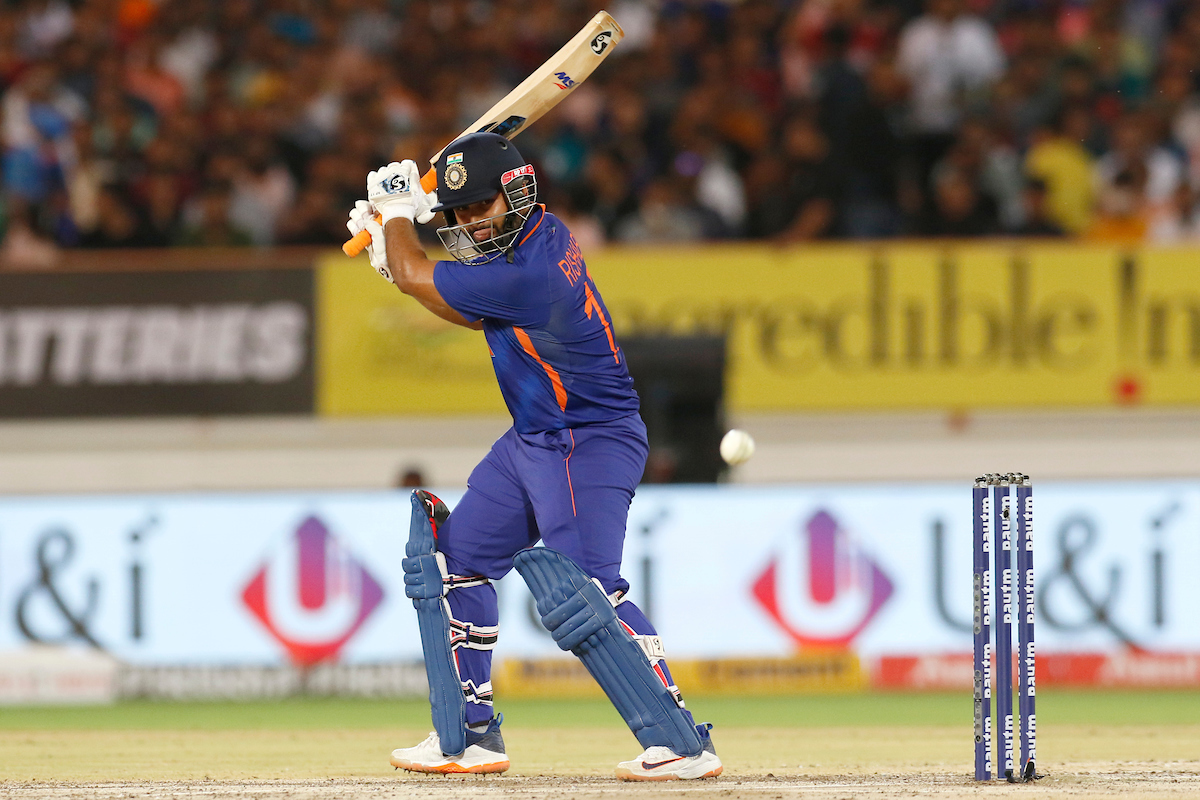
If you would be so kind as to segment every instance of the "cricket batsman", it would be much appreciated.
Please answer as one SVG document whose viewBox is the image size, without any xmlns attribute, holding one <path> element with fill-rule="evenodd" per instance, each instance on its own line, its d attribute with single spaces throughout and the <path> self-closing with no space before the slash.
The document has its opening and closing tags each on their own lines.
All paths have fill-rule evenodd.
<svg viewBox="0 0 1200 800">
<path fill-rule="evenodd" d="M 470 474 L 467 491 L 452 513 L 432 493 L 414 490 L 412 524 L 404 562 L 406 592 L 416 606 L 430 690 L 434 732 L 417 746 L 393 750 L 390 761 L 396 767 L 418 772 L 503 772 L 509 768 L 490 682 L 491 654 L 498 637 L 497 595 L 492 583 L 516 567 L 534 595 L 541 619 L 561 648 L 575 652 L 612 701 L 645 751 L 615 768 L 617 777 L 629 780 L 697 779 L 718 776 L 723 768 L 708 733 L 712 725 L 695 723 L 669 673 L 660 639 L 642 611 L 628 599 L 629 584 L 619 573 L 629 505 L 646 463 L 648 445 L 637 396 L 607 310 L 570 230 L 538 202 L 535 172 L 509 140 L 493 133 L 472 133 L 445 147 L 436 163 L 437 191 L 424 193 L 414 161 L 394 162 L 367 175 L 367 201 L 358 201 L 348 223 L 349 233 L 371 232 L 370 263 L 386 279 L 441 318 L 484 333 L 499 386 L 514 423 Z M 413 223 L 426 223 L 440 210 L 448 223 L 437 231 L 453 260 L 430 262 L 420 246 Z"/>
</svg>

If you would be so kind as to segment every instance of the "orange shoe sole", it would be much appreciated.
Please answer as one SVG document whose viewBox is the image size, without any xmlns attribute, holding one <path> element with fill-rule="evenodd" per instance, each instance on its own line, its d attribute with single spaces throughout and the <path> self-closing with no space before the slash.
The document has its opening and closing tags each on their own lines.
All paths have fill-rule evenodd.
<svg viewBox="0 0 1200 800">
<path fill-rule="evenodd" d="M 394 767 L 408 771 L 437 774 L 481 774 L 500 773 L 509 769 L 511 763 L 507 760 L 465 767 L 455 762 L 437 766 L 430 766 L 394 760 L 389 761 Z"/>
</svg>

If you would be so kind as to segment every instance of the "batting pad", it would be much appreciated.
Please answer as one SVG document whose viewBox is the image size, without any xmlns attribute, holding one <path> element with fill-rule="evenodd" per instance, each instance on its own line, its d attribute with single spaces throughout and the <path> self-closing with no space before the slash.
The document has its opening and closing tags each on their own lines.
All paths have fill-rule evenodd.
<svg viewBox="0 0 1200 800">
<path fill-rule="evenodd" d="M 519 552 L 514 559 L 514 566 L 528 585 L 536 601 L 541 620 L 561 649 L 573 651 L 605 692 L 643 747 L 664 746 L 680 756 L 697 756 L 702 750 L 702 744 L 694 727 L 650 663 L 643 650 L 620 624 L 614 608 L 602 588 L 565 555 L 547 548 L 531 548 Z"/>
<path fill-rule="evenodd" d="M 417 614 L 428 682 L 433 725 L 445 755 L 458 757 L 466 750 L 465 698 L 451 641 L 450 616 L 442 590 L 437 596 L 412 598 Z M 419 575 L 428 565 L 436 551 L 432 517 L 446 508 L 427 505 L 427 499 L 436 500 L 432 495 L 418 490 L 412 493 L 412 511 L 409 540 L 406 545 L 406 557 L 402 562 L 408 584 L 409 573 Z"/>
</svg>

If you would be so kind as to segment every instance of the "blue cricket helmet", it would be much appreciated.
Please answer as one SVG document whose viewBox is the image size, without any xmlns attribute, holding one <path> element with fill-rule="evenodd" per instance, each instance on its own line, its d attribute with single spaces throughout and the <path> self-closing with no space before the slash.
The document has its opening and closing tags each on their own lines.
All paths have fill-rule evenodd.
<svg viewBox="0 0 1200 800">
<path fill-rule="evenodd" d="M 466 264 L 484 264 L 503 253 L 511 259 L 517 236 L 536 204 L 537 186 L 534 167 L 526 162 L 514 145 L 502 136 L 487 131 L 465 135 L 443 149 L 435 165 L 438 182 L 438 204 L 433 211 L 444 212 L 447 224 L 436 232 L 452 257 Z M 455 209 L 494 198 L 498 194 L 503 194 L 508 208 L 498 215 L 462 224 L 455 216 Z M 485 229 L 491 233 L 480 236 Z"/>
</svg>

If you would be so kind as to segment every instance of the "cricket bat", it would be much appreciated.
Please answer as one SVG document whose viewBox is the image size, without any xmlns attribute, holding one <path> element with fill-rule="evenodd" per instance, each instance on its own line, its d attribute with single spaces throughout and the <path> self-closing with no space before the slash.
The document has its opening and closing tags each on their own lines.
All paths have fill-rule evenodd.
<svg viewBox="0 0 1200 800">
<path fill-rule="evenodd" d="M 608 12 L 601 11 L 557 52 L 455 139 L 474 132 L 493 132 L 511 140 L 555 106 L 589 76 L 624 36 L 622 28 Z M 346 255 L 354 257 L 372 241 L 369 232 L 364 230 L 345 243 L 342 248 Z M 421 186 L 427 193 L 437 188 L 437 177 L 431 167 L 422 177 Z M 429 161 L 435 165 L 443 150 L 439 150 Z"/>
</svg>

